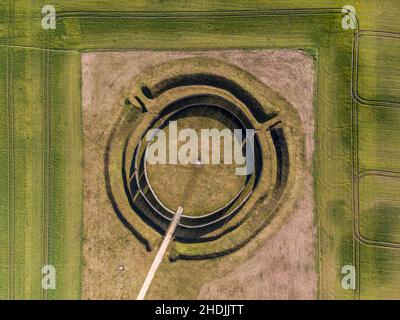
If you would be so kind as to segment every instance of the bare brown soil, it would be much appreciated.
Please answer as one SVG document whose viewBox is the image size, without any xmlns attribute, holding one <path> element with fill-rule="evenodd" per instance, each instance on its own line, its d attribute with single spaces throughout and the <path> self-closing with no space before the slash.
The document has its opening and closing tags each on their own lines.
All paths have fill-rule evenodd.
<svg viewBox="0 0 400 320">
<path fill-rule="evenodd" d="M 262 234 L 253 241 L 258 249 L 248 252 L 253 246 L 247 246 L 230 258 L 223 258 L 210 262 L 215 268 L 212 281 L 208 275 L 200 276 L 184 297 L 179 294 L 179 276 L 171 275 L 171 279 L 178 279 L 174 283 L 168 282 L 170 295 L 164 293 L 162 298 L 194 298 L 198 292 L 198 298 L 221 299 L 273 299 L 277 298 L 304 299 L 316 297 L 317 275 L 315 270 L 316 240 L 316 230 L 314 225 L 311 163 L 314 146 L 313 139 L 314 131 L 313 108 L 313 60 L 298 50 L 256 50 L 252 51 L 230 50 L 228 51 L 176 52 L 108 52 L 83 54 L 82 63 L 83 126 L 85 141 L 85 181 L 84 222 L 85 238 L 83 251 L 85 262 L 83 285 L 83 299 L 115 298 L 130 299 L 135 298 L 154 257 L 153 253 L 149 254 L 123 226 L 115 215 L 105 192 L 103 172 L 103 157 L 108 135 L 120 111 L 117 107 L 118 100 L 123 98 L 122 93 L 132 78 L 149 66 L 173 59 L 194 56 L 216 57 L 237 65 L 252 73 L 286 99 L 296 108 L 303 122 L 305 135 L 308 166 L 305 174 L 303 195 L 298 195 L 300 199 L 294 212 L 290 214 L 286 224 L 269 240 L 264 238 Z M 182 277 L 190 266 L 197 262 L 178 262 L 184 271 Z M 168 275 L 168 269 L 165 265 L 160 269 Z M 238 259 L 239 255 L 249 258 L 245 261 Z M 231 260 L 242 261 L 239 265 Z M 207 262 L 198 262 L 201 266 Z M 233 266 L 228 268 L 228 263 Z"/>
</svg>

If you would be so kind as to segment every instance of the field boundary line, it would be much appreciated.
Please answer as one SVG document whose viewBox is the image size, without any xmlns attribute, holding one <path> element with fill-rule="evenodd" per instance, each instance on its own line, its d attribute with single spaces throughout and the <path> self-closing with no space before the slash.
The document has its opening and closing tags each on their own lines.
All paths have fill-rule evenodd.
<svg viewBox="0 0 400 320">
<path fill-rule="evenodd" d="M 360 267 L 359 252 L 359 248 L 357 239 L 355 235 L 356 223 L 354 213 L 357 205 L 355 195 L 358 189 L 357 179 L 358 175 L 358 119 L 357 115 L 358 111 L 352 98 L 351 105 L 351 145 L 352 153 L 351 151 L 352 161 L 352 198 L 353 232 L 353 261 L 357 270 L 358 279 L 360 278 L 361 272 Z M 356 285 L 357 287 L 353 294 L 353 299 L 360 298 L 360 294 L 359 281 L 356 281 Z"/>
<path fill-rule="evenodd" d="M 46 206 L 46 178 L 45 173 L 46 169 L 46 164 L 45 157 L 46 159 L 45 141 L 45 135 L 46 109 L 44 100 L 46 95 L 45 90 L 45 82 L 43 78 L 42 97 L 42 173 L 43 175 L 42 188 L 42 234 L 44 235 L 46 231 L 44 225 L 44 221 Z M 42 73 L 44 77 L 46 71 L 45 66 L 45 62 L 46 54 L 43 50 L 42 59 Z M 42 258 L 42 267 L 44 260 L 44 242 L 42 239 L 41 247 L 42 255 L 41 260 Z M 43 300 L 45 293 L 42 287 L 41 294 Z"/>
<path fill-rule="evenodd" d="M 351 158 L 352 178 L 352 203 L 353 233 L 352 245 L 353 251 L 353 262 L 357 270 L 358 280 L 360 277 L 360 270 L 359 249 L 358 240 L 355 234 L 356 223 L 355 218 L 355 209 L 358 205 L 358 201 L 357 204 L 355 198 L 355 193 L 358 187 L 356 180 L 358 173 L 358 112 L 355 105 L 353 97 L 353 88 L 354 66 L 356 62 L 355 49 L 354 43 L 357 34 L 360 30 L 360 21 L 358 15 L 355 15 L 356 23 L 353 33 L 352 45 L 351 50 L 351 74 L 350 83 L 351 115 L 351 123 L 350 127 L 351 133 L 351 150 L 350 154 Z M 360 295 L 360 289 L 358 286 L 356 290 L 353 291 L 353 300 L 359 299 Z M 353 127 L 356 122 L 356 128 Z M 359 284 L 359 281 L 356 281 L 357 285 Z M 353 136 L 356 135 L 356 138 Z"/>
<path fill-rule="evenodd" d="M 43 140 L 42 153 L 43 189 L 43 206 L 42 229 L 43 236 L 42 245 L 42 265 L 47 265 L 49 262 L 49 230 L 50 208 L 50 131 L 50 121 L 49 90 L 49 80 L 50 56 L 46 46 L 47 40 L 47 34 L 44 32 L 43 53 L 43 88 L 42 97 L 43 101 L 42 130 Z M 48 299 L 48 292 L 42 287 L 42 299 Z"/>
<path fill-rule="evenodd" d="M 73 52 L 78 53 L 81 51 L 74 49 L 59 49 L 53 48 L 55 49 L 47 48 L 43 48 L 32 46 L 11 45 L 5 44 L 0 44 L 0 48 L 6 48 L 21 49 L 32 50 L 43 51 L 45 50 L 51 52 L 67 52 L 65 53 Z"/>
<path fill-rule="evenodd" d="M 49 46 L 47 36 L 45 43 L 46 47 L 46 59 L 47 57 L 46 73 L 44 76 L 46 83 L 46 91 L 47 123 L 46 121 L 47 129 L 46 131 L 47 135 L 47 173 L 48 177 L 47 190 L 48 194 L 47 199 L 48 200 L 46 213 L 47 215 L 45 222 L 47 231 L 45 235 L 46 255 L 46 264 L 50 263 L 49 262 L 49 256 L 50 254 L 49 249 L 50 245 L 49 240 L 49 235 L 51 219 L 51 198 L 50 194 L 51 186 L 51 133 L 51 109 L 50 78 L 50 53 L 48 49 Z M 47 300 L 48 298 L 48 290 L 45 291 Z"/>
<path fill-rule="evenodd" d="M 184 18 L 197 18 L 232 17 L 246 17 L 278 15 L 301 14 L 309 15 L 314 14 L 341 13 L 342 7 L 325 7 L 323 8 L 312 8 L 276 9 L 244 10 L 201 10 L 181 11 L 177 10 L 165 11 L 160 11 L 156 12 L 152 11 L 63 11 L 57 14 L 58 18 L 62 19 L 67 18 L 148 18 L 165 18 L 169 19 Z"/>
<path fill-rule="evenodd" d="M 262 15 L 266 13 L 276 13 L 280 15 L 291 14 L 294 12 L 303 12 L 307 13 L 310 11 L 319 12 L 326 12 L 326 10 L 338 10 L 341 12 L 342 8 L 334 7 L 303 7 L 299 8 L 284 8 L 252 9 L 239 9 L 225 10 L 221 9 L 217 10 L 167 10 L 160 11 L 138 10 L 127 10 L 129 11 L 113 10 L 109 11 L 103 10 L 84 10 L 80 11 L 74 10 L 64 10 L 57 13 L 57 17 L 66 17 L 64 16 L 73 17 L 85 14 L 87 17 L 93 13 L 100 17 L 110 17 L 114 18 L 125 17 L 135 13 L 138 18 L 142 17 L 157 18 L 161 17 L 174 18 L 177 16 L 182 17 L 186 17 L 190 14 L 202 17 L 210 17 L 210 13 L 214 16 L 226 15 L 235 16 L 233 17 L 239 16 Z M 42 19 L 43 15 L 39 13 L 31 15 L 17 14 L 15 17 L 27 19 Z"/>
</svg>

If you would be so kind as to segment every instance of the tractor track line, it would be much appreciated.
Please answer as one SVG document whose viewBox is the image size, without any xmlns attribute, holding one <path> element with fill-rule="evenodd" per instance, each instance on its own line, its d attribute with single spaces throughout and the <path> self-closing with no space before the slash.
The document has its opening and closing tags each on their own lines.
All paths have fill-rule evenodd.
<svg viewBox="0 0 400 320">
<path fill-rule="evenodd" d="M 7 101 L 8 135 L 8 207 L 9 205 L 8 214 L 8 267 L 9 265 L 8 274 L 8 299 L 15 299 L 15 276 L 14 272 L 15 266 L 15 153 L 14 125 L 15 121 L 13 91 L 13 49 L 8 48 L 7 53 Z M 14 34 L 14 16 L 15 4 L 14 0 L 9 0 L 8 5 L 8 44 L 11 44 Z"/>
<path fill-rule="evenodd" d="M 42 169 L 43 175 L 43 203 L 42 232 L 43 236 L 42 247 L 42 266 L 49 264 L 49 236 L 50 214 L 50 124 L 49 79 L 49 71 L 50 65 L 49 52 L 47 49 L 47 33 L 44 34 L 43 63 L 43 110 L 42 130 L 43 138 L 43 152 L 42 157 L 43 165 Z M 48 294 L 47 290 L 43 288 L 42 291 L 42 299 L 48 299 Z"/>
</svg>

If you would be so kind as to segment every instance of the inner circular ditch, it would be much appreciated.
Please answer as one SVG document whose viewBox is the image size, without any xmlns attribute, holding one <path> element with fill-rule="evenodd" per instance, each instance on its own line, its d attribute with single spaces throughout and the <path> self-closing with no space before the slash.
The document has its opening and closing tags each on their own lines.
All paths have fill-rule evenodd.
<svg viewBox="0 0 400 320">
<path fill-rule="evenodd" d="M 217 106 L 199 104 L 191 106 L 173 114 L 165 121 L 161 127 L 166 144 L 165 153 L 165 163 L 152 164 L 145 160 L 148 183 L 158 200 L 175 213 L 181 205 L 184 209 L 184 216 L 200 217 L 204 216 L 226 206 L 240 195 L 246 185 L 246 176 L 236 174 L 236 168 L 243 165 L 237 163 L 243 160 L 242 146 L 245 135 L 243 124 L 232 114 Z M 154 146 L 158 142 L 150 142 L 146 150 L 148 159 L 149 147 Z"/>
</svg>

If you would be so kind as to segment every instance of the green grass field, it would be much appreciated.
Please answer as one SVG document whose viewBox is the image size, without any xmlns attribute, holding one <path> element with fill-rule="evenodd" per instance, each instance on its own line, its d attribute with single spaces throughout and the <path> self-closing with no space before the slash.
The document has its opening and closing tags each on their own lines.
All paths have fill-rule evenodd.
<svg viewBox="0 0 400 320">
<path fill-rule="evenodd" d="M 354 238 L 354 231 L 360 226 L 362 235 L 371 240 L 397 242 L 400 219 L 397 181 L 375 176 L 384 170 L 399 175 L 400 119 L 398 108 L 400 103 L 399 62 L 399 1 L 356 0 L 353 4 L 357 10 L 360 30 L 376 30 L 386 33 L 362 35 L 356 43 L 359 47 L 357 59 L 353 61 L 353 47 L 354 31 L 341 28 L 341 7 L 346 1 L 259 1 L 250 4 L 246 1 L 236 1 L 228 7 L 224 1 L 192 1 L 184 6 L 178 1 L 155 5 L 149 1 L 57 0 L 57 30 L 41 30 L 41 8 L 46 1 L 31 2 L 10 0 L 0 3 L 0 221 L 0 299 L 58 299 L 77 298 L 81 297 L 82 193 L 82 154 L 80 66 L 80 53 L 97 50 L 132 50 L 139 49 L 174 50 L 246 48 L 297 48 L 316 52 L 317 88 L 315 95 L 316 147 L 314 158 L 314 185 L 319 244 L 319 297 L 323 299 L 341 299 L 400 298 L 400 248 L 381 243 L 373 246 L 362 237 Z M 165 262 L 154 280 L 151 298 L 194 298 L 202 280 L 210 278 L 214 270 L 203 276 L 200 271 L 195 281 L 180 292 L 179 281 L 190 279 L 194 270 L 213 270 L 217 261 L 187 262 L 187 268 L 180 269 L 182 262 L 170 266 Z M 348 264 L 355 265 L 358 271 L 357 291 L 345 290 L 341 287 L 341 267 Z M 41 266 L 52 263 L 57 269 L 57 290 L 44 291 L 41 287 Z M 270 10 L 263 13 L 215 13 L 216 10 Z M 275 9 L 311 8 L 315 10 L 287 11 Z M 369 171 L 368 177 L 358 178 L 363 171 Z M 240 259 L 234 255 L 229 262 L 234 264 Z M 169 283 L 165 283 L 165 274 L 171 275 Z M 383 208 L 381 203 L 392 205 L 391 209 Z M 100 12 L 120 11 L 114 14 Z"/>
</svg>

